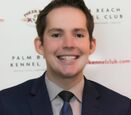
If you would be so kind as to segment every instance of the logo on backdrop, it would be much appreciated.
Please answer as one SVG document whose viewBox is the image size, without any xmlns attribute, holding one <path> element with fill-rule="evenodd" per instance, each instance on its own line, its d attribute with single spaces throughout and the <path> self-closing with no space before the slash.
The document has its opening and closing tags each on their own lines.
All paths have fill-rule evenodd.
<svg viewBox="0 0 131 115">
<path fill-rule="evenodd" d="M 11 60 L 9 65 L 11 69 L 12 67 L 13 71 L 17 72 L 30 71 L 42 71 L 44 67 L 43 64 L 43 57 L 39 55 L 33 55 L 35 56 L 31 55 L 27 55 L 29 56 L 23 55 L 24 56 L 17 55 L 19 56 L 11 56 Z"/>
<path fill-rule="evenodd" d="M 101 64 L 105 65 L 110 64 L 130 64 L 131 62 L 131 60 L 129 59 L 103 59 L 99 60 L 93 60 L 88 62 L 88 64 L 96 65 Z"/>
<path fill-rule="evenodd" d="M 96 24 L 109 24 L 107 23 L 112 24 L 117 24 L 121 23 L 124 17 L 122 11 L 122 9 L 118 7 L 117 8 L 113 7 L 111 8 L 99 8 L 91 9 L 92 14 L 94 15 L 94 19 Z"/>
<path fill-rule="evenodd" d="M 113 24 L 117 24 L 121 23 L 124 17 L 123 14 L 122 9 L 118 7 L 114 8 L 116 7 L 111 7 L 106 8 L 93 8 L 95 9 L 91 8 L 92 15 L 93 13 L 94 19 L 96 24 L 107 24 L 111 23 Z M 40 12 L 40 9 L 33 9 L 35 10 L 30 10 L 28 11 L 24 14 L 22 15 L 24 16 L 22 20 L 24 22 L 29 25 L 34 26 L 35 26 L 35 24 L 37 17 Z"/>
<path fill-rule="evenodd" d="M 24 16 L 22 20 L 22 21 L 31 26 L 35 26 L 35 23 L 38 15 L 40 11 L 41 10 L 35 9 L 33 10 L 28 11 L 22 16 Z"/>
<path fill-rule="evenodd" d="M 43 71 L 45 68 L 45 66 L 43 62 L 43 57 L 39 55 L 33 55 L 35 56 L 31 55 L 27 55 L 29 56 L 23 55 L 24 56 L 17 55 L 19 56 L 13 56 L 12 55 L 11 60 L 9 65 L 11 69 L 15 72 L 19 72 L 32 71 Z M 115 64 L 130 64 L 131 62 L 131 60 L 129 59 L 103 59 L 103 60 L 101 59 L 99 60 L 92 60 L 87 63 L 87 64 L 92 65 L 101 65 L 99 64 L 105 65 L 110 64 L 108 65 L 112 64 L 114 65 Z"/>
</svg>

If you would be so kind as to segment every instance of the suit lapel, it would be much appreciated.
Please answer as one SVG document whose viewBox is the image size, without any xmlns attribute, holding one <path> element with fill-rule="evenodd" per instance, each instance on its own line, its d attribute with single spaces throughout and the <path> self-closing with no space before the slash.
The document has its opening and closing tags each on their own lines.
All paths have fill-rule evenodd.
<svg viewBox="0 0 131 115">
<path fill-rule="evenodd" d="M 45 75 L 42 76 L 42 77 L 36 80 L 35 79 L 33 83 L 32 84 L 32 85 L 29 96 L 29 101 L 32 113 L 34 114 L 32 115 L 53 115 L 53 114 L 50 101 L 48 93 L 45 82 Z M 99 99 L 101 98 L 100 95 L 96 89 L 96 88 L 92 82 L 85 79 L 85 83 L 83 91 L 82 104 L 82 114 L 80 115 L 103 115 L 103 112 L 101 108 L 100 109 Z"/>
<path fill-rule="evenodd" d="M 83 92 L 82 105 L 82 115 L 103 115 L 102 112 L 101 108 L 100 107 L 99 102 L 100 96 L 93 83 L 92 82 L 85 79 L 85 83 Z"/>
<path fill-rule="evenodd" d="M 33 81 L 35 82 L 33 82 L 31 90 L 30 89 L 29 101 L 32 113 L 34 114 L 32 115 L 53 115 L 50 101 L 47 90 L 45 82 L 45 75 L 42 76 L 42 77 L 36 80 Z"/>
</svg>

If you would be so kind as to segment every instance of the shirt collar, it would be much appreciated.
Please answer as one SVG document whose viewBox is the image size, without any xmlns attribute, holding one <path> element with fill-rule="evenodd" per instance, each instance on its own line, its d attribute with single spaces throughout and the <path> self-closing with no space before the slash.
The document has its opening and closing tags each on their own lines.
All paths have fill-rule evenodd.
<svg viewBox="0 0 131 115">
<path fill-rule="evenodd" d="M 45 77 L 45 80 L 47 88 L 49 95 L 50 100 L 53 101 L 62 90 L 65 90 L 63 88 L 59 87 L 59 86 L 48 79 L 47 74 Z M 68 91 L 72 92 L 75 96 L 78 101 L 81 102 L 82 102 L 82 98 L 84 83 L 84 76 L 83 78 L 80 82 L 70 89 Z"/>
<path fill-rule="evenodd" d="M 70 91 L 75 95 L 76 99 L 80 102 L 82 102 L 82 97 L 84 85 L 84 76 L 81 81 L 73 87 L 70 89 L 68 90 Z"/>
<path fill-rule="evenodd" d="M 49 80 L 47 76 L 45 76 L 45 81 L 49 95 L 51 101 L 53 101 L 57 96 L 63 89 L 61 88 L 57 85 L 51 81 Z"/>
</svg>

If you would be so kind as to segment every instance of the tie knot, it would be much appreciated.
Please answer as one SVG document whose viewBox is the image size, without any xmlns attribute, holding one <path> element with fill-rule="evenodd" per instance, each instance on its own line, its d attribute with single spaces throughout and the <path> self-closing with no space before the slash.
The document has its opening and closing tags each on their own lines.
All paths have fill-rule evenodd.
<svg viewBox="0 0 131 115">
<path fill-rule="evenodd" d="M 74 94 L 68 91 L 63 91 L 59 93 L 59 95 L 62 99 L 63 101 L 67 102 L 71 101 L 70 100 L 74 95 Z"/>
</svg>

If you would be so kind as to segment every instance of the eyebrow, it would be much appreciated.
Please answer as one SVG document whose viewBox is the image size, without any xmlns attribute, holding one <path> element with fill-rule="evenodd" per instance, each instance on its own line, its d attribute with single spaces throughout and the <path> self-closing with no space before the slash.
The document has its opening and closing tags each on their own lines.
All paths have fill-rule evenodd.
<svg viewBox="0 0 131 115">
<path fill-rule="evenodd" d="M 52 28 L 48 30 L 48 34 L 49 33 L 53 31 L 63 32 L 63 29 L 59 28 Z"/>
<path fill-rule="evenodd" d="M 89 30 L 82 28 L 76 28 L 72 30 L 75 32 L 82 31 L 83 32 L 87 32 Z"/>
<path fill-rule="evenodd" d="M 48 30 L 48 33 L 53 32 L 51 31 L 63 32 L 64 30 L 60 28 L 52 28 Z M 79 31 L 86 32 L 89 30 L 82 28 L 75 28 L 71 31 L 77 32 Z"/>
</svg>

